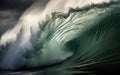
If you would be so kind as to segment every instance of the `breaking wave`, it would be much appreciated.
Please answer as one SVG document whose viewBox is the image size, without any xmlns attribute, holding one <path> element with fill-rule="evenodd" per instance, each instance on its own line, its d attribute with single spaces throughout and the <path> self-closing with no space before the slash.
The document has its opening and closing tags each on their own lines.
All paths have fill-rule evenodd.
<svg viewBox="0 0 120 75">
<path fill-rule="evenodd" d="M 17 24 L 13 29 L 9 30 L 1 36 L 0 45 L 0 66 L 1 70 L 10 70 L 23 69 L 42 68 L 47 71 L 49 75 L 56 75 L 64 75 L 62 74 L 68 75 L 72 75 L 76 73 L 90 73 L 94 71 L 99 71 L 95 68 L 97 68 L 101 71 L 102 70 L 109 70 L 108 66 L 111 67 L 119 65 L 120 60 L 119 56 L 120 54 L 119 50 L 120 46 L 120 21 L 119 23 L 120 15 L 120 10 L 119 12 L 120 7 L 119 2 L 107 0 L 92 0 L 88 1 L 76 0 L 53 0 L 45 2 L 41 0 L 37 0 L 20 18 L 20 19 Z M 47 65 L 48 66 L 50 67 L 46 69 Z"/>
</svg>

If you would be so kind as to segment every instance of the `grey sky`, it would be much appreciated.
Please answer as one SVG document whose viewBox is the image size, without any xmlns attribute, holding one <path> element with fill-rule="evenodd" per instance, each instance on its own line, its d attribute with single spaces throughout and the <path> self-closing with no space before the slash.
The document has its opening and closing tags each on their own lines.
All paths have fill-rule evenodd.
<svg viewBox="0 0 120 75">
<path fill-rule="evenodd" d="M 35 0 L 0 0 L 0 37 L 2 33 L 3 34 L 7 29 L 11 28 L 16 24 L 19 17 Z"/>
</svg>

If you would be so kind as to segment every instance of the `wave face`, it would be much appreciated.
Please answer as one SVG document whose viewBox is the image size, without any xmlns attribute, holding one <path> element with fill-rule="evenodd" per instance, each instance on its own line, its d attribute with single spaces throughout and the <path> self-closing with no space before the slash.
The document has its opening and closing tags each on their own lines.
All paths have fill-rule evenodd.
<svg viewBox="0 0 120 75">
<path fill-rule="evenodd" d="M 19 69 L 26 68 L 24 69 L 41 68 L 42 66 L 42 70 L 35 72 L 35 74 L 42 74 L 44 72 L 46 73 L 42 75 L 72 75 L 82 73 L 90 74 L 90 73 L 105 71 L 109 71 L 113 70 L 107 67 L 114 67 L 120 65 L 120 60 L 119 56 L 120 54 L 119 50 L 120 44 L 120 21 L 119 23 L 120 15 L 120 5 L 119 1 L 115 0 L 112 1 L 108 0 L 88 0 L 90 1 L 84 0 L 49 0 L 51 1 L 45 0 L 37 0 L 20 18 L 20 19 L 17 24 L 13 29 L 9 30 L 1 36 L 0 43 L 0 69 L 3 70 L 10 70 L 15 71 L 13 70 Z M 34 73 L 30 73 L 34 75 Z"/>
</svg>

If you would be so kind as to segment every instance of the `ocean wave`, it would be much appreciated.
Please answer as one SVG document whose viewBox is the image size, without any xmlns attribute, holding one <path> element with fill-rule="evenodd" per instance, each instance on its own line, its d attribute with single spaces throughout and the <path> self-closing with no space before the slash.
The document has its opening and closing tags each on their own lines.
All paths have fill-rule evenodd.
<svg viewBox="0 0 120 75">
<path fill-rule="evenodd" d="M 120 16 L 120 10 L 119 12 L 120 7 L 119 2 L 111 2 L 109 3 L 95 4 L 81 8 L 71 8 L 68 13 L 58 12 L 54 12 L 52 16 L 47 20 L 46 21 L 39 24 L 38 22 L 39 15 L 38 14 L 33 17 L 27 14 L 28 18 L 23 21 L 21 21 L 21 17 L 17 25 L 14 29 L 7 32 L 6 33 L 1 39 L 0 43 L 4 48 L 0 49 L 2 51 L 1 57 L 2 57 L 0 63 L 1 63 L 0 68 L 4 70 L 10 70 L 21 69 L 23 68 L 28 69 L 37 68 L 37 70 L 42 67 L 41 71 L 44 71 L 50 75 L 72 75 L 78 73 L 92 73 L 95 71 L 103 71 L 101 70 L 109 71 L 108 65 L 110 67 L 112 67 L 118 65 L 119 65 L 120 60 L 119 56 L 120 54 L 119 50 L 120 44 L 120 34 L 119 36 L 120 28 L 120 24 L 119 20 Z M 10 39 L 6 38 L 5 37 L 9 35 L 12 36 L 9 34 L 12 34 L 14 38 Z M 26 26 L 23 26 L 20 24 L 26 24 Z M 33 24 L 28 26 L 27 25 L 27 24 Z M 5 39 L 3 41 L 2 38 L 4 38 Z M 7 45 L 7 48 L 4 47 Z M 34 25 L 36 26 L 34 29 Z M 6 56 L 2 56 L 4 54 Z M 48 74 L 44 74 L 42 75 L 46 75 Z M 33 21 L 30 20 L 32 19 Z"/>
</svg>

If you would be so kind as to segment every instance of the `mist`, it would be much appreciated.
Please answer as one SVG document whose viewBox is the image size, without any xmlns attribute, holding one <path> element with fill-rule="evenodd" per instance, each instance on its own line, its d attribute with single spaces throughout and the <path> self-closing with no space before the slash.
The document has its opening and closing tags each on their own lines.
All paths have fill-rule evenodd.
<svg viewBox="0 0 120 75">
<path fill-rule="evenodd" d="M 42 30 L 41 27 L 43 27 L 44 23 L 48 21 L 48 20 L 52 18 L 52 13 L 59 12 L 57 13 L 67 14 L 69 12 L 70 8 L 82 8 L 89 5 L 96 4 L 100 4 L 104 2 L 104 3 L 108 3 L 112 0 L 36 0 L 21 16 L 16 24 L 13 28 L 8 30 L 1 36 L 0 41 L 0 46 L 7 46 L 7 50 L 2 59 L 2 61 L 0 61 L 0 68 L 5 69 L 16 69 L 22 67 L 26 62 L 26 60 L 24 56 L 27 52 L 28 51 L 34 51 L 34 47 L 36 40 L 37 38 L 38 40 L 38 32 L 39 34 Z M 114 0 L 112 1 L 116 1 L 118 0 Z"/>
</svg>

